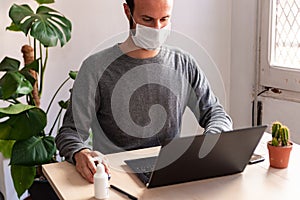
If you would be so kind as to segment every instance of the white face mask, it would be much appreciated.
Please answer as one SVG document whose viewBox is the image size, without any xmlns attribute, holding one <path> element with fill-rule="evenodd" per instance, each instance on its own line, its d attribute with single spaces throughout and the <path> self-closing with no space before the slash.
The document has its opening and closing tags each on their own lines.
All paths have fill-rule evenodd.
<svg viewBox="0 0 300 200">
<path fill-rule="evenodd" d="M 141 25 L 136 23 L 136 25 L 135 34 L 132 33 L 132 39 L 136 46 L 137 46 L 144 49 L 151 50 L 155 50 L 159 48 L 167 39 L 170 34 L 171 28 L 171 23 L 160 29 L 157 29 Z"/>
</svg>

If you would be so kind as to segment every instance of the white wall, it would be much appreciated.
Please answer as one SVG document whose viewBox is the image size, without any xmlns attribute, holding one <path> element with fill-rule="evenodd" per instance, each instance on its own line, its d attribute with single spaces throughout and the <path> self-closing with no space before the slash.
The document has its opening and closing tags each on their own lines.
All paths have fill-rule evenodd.
<svg viewBox="0 0 300 200">
<path fill-rule="evenodd" d="M 251 126 L 251 111 L 252 107 L 251 102 L 253 98 L 252 93 L 254 85 L 255 75 L 255 68 L 256 34 L 256 18 L 257 6 L 255 0 L 251 1 L 247 0 L 232 0 L 232 24 L 231 47 L 231 64 L 230 95 L 230 114 L 233 119 L 235 128 L 246 127 Z"/>
<path fill-rule="evenodd" d="M 226 93 L 229 93 L 230 79 L 230 70 L 231 31 L 231 0 L 224 0 L 220 1 L 216 0 L 188 0 L 184 1 L 176 1 L 174 9 L 175 9 L 172 26 L 175 30 L 185 34 L 199 44 L 203 46 L 216 64 L 219 69 L 223 79 L 225 86 Z M 229 94 L 226 98 L 227 106 L 229 106 Z M 212 83 L 214 80 L 210 80 Z"/>
<path fill-rule="evenodd" d="M 271 123 L 275 121 L 279 121 L 281 122 L 285 125 L 289 127 L 291 135 L 291 139 L 295 142 L 299 144 L 300 142 L 300 130 L 299 126 L 300 112 L 299 114 L 300 108 L 300 103 L 292 102 L 288 101 L 269 98 L 264 97 L 262 98 L 261 98 L 263 105 L 263 120 L 262 120 L 264 124 L 273 124 Z"/>
</svg>

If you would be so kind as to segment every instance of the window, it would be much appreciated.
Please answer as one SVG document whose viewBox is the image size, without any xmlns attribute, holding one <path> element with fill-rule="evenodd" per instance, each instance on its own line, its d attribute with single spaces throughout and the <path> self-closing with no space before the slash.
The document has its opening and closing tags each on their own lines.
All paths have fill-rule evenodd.
<svg viewBox="0 0 300 200">
<path fill-rule="evenodd" d="M 279 88 L 291 92 L 300 92 L 300 0 L 261 0 L 261 53 L 260 51 L 261 59 L 260 83 L 262 86 Z"/>
<path fill-rule="evenodd" d="M 275 4 L 273 4 L 272 13 L 272 36 L 271 40 L 272 44 L 271 49 L 271 65 L 276 66 L 288 67 L 293 68 L 300 69 L 300 10 L 299 12 L 300 6 L 300 0 L 277 0 Z"/>
</svg>

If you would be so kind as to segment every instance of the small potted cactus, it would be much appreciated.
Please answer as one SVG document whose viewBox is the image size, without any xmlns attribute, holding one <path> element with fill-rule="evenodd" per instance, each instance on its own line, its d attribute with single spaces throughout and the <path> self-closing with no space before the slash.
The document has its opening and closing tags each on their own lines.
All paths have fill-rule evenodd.
<svg viewBox="0 0 300 200">
<path fill-rule="evenodd" d="M 290 135 L 288 127 L 283 125 L 279 122 L 277 121 L 272 124 L 272 131 L 271 129 L 272 135 L 272 140 L 268 142 L 267 146 L 269 151 L 269 156 L 270 166 L 276 168 L 287 168 L 288 166 L 290 153 L 292 149 L 293 144 L 290 140 Z"/>
</svg>

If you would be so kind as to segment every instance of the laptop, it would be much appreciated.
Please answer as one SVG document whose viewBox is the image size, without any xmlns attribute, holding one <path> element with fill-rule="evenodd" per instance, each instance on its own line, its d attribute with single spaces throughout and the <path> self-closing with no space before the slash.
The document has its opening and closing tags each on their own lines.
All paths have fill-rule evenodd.
<svg viewBox="0 0 300 200">
<path fill-rule="evenodd" d="M 174 138 L 171 142 L 161 148 L 158 156 L 127 160 L 124 161 L 127 165 L 148 188 L 151 188 L 187 182 L 210 178 L 234 174 L 243 172 L 249 161 L 267 126 L 260 126 L 240 129 L 214 134 L 201 135 L 178 138 Z"/>
</svg>

